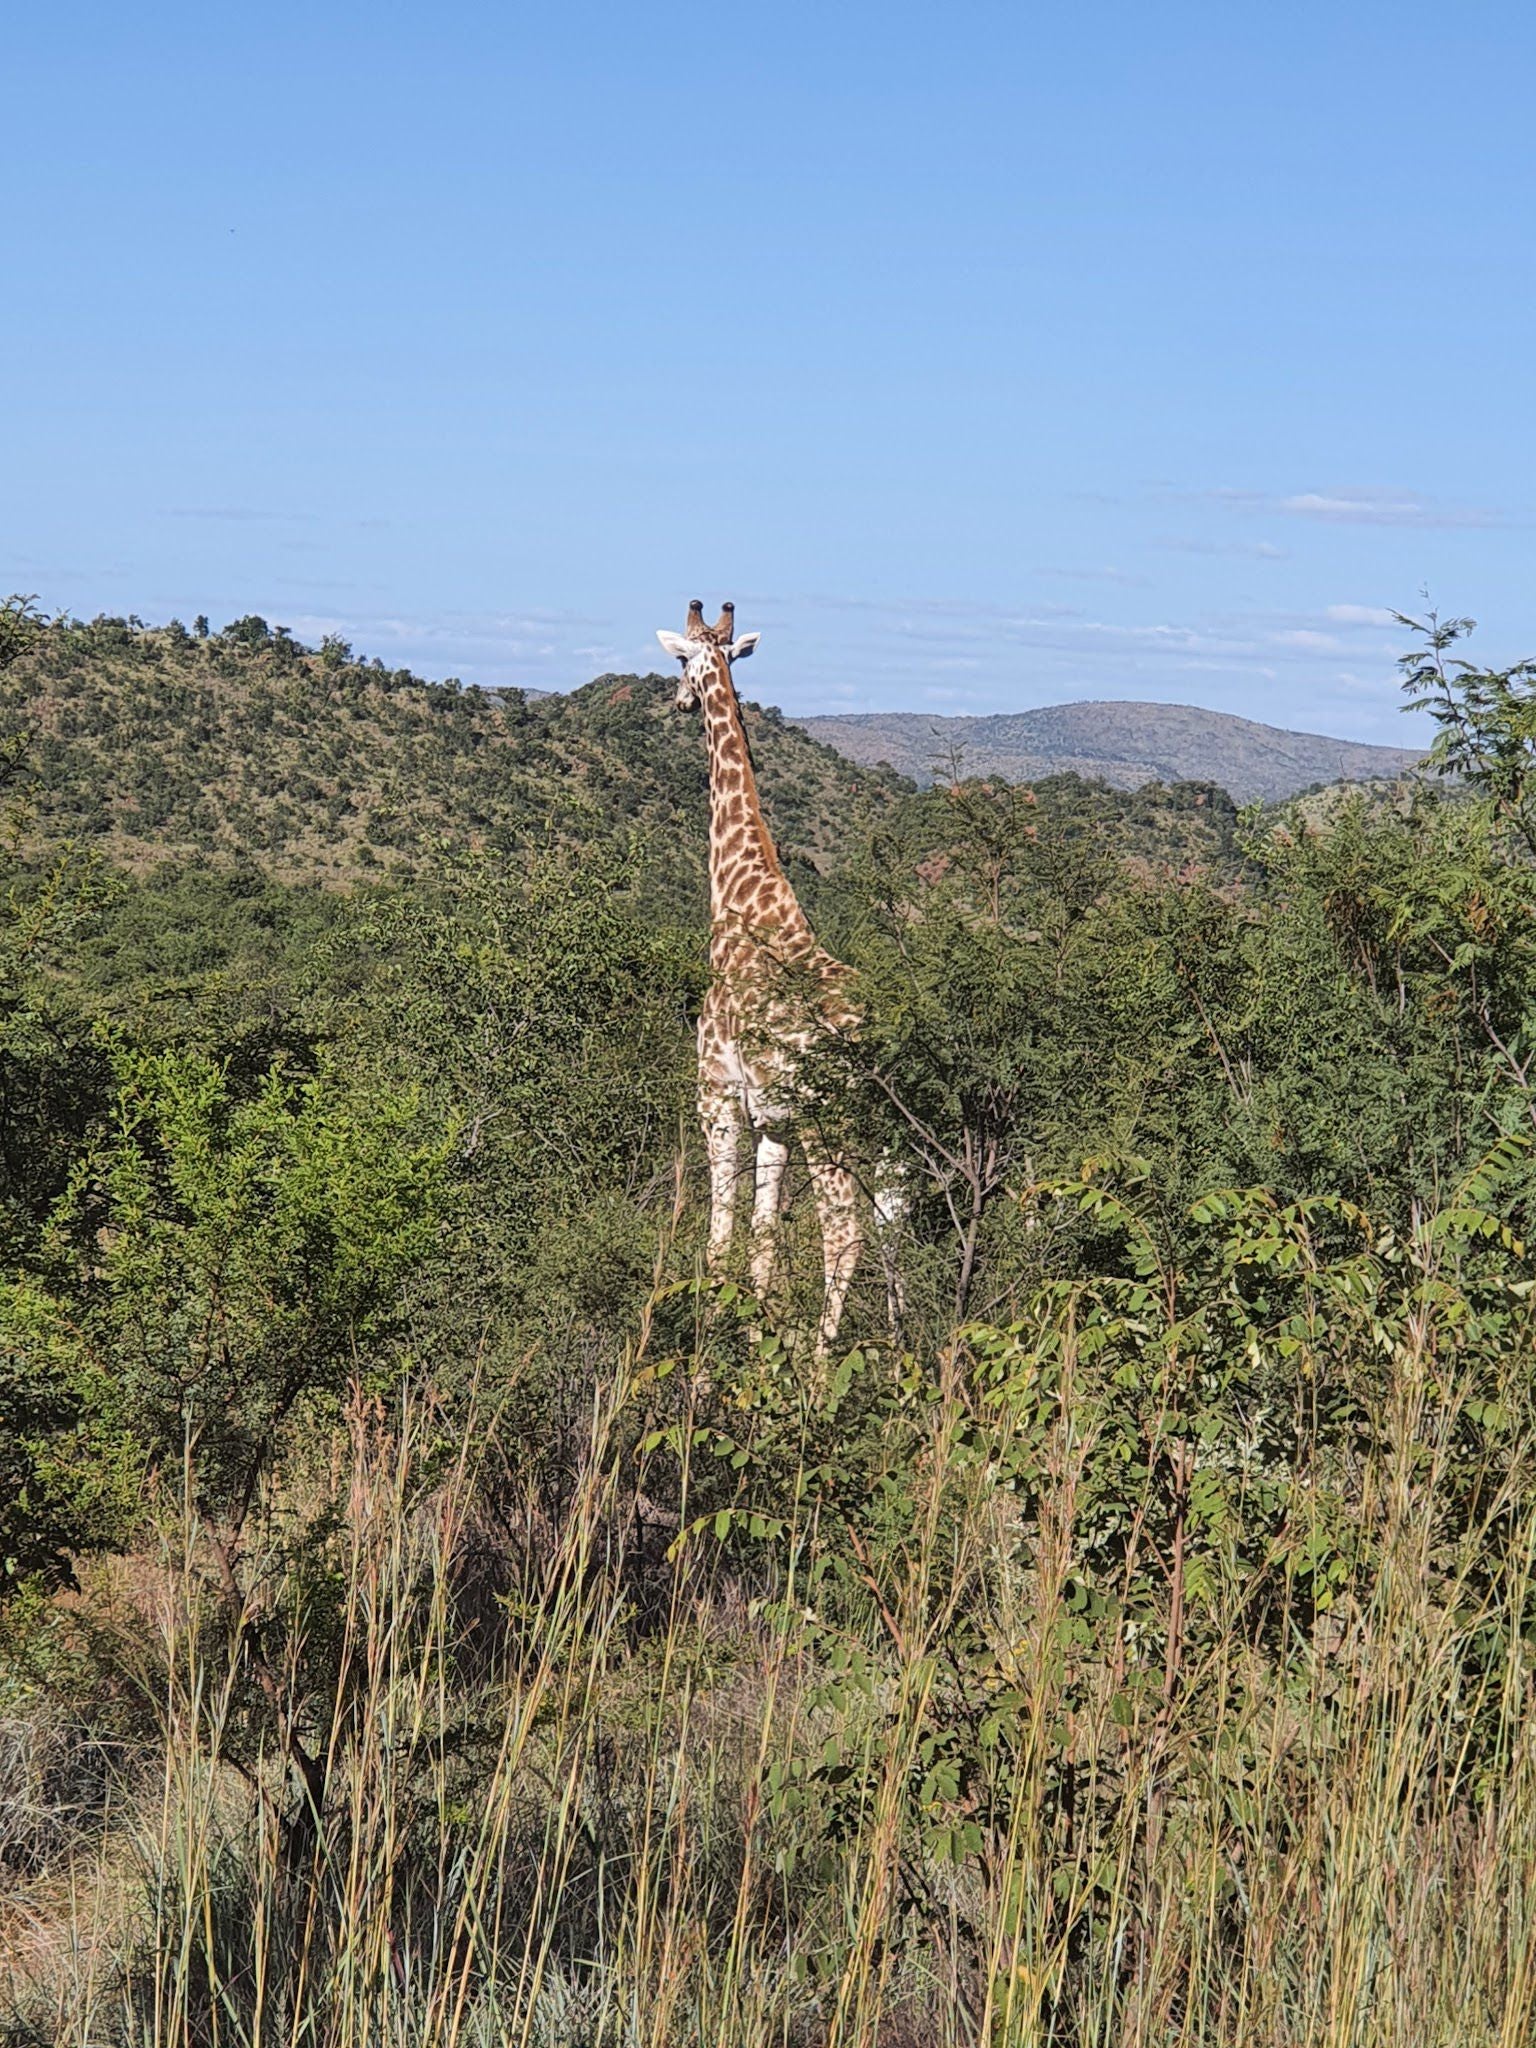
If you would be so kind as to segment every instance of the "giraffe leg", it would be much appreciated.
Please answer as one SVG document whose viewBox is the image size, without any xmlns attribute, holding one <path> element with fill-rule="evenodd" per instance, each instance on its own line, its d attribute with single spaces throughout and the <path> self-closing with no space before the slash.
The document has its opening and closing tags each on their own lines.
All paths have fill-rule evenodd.
<svg viewBox="0 0 1536 2048">
<path fill-rule="evenodd" d="M 895 1237 L 910 1208 L 910 1192 L 904 1170 L 894 1162 L 882 1161 L 876 1176 L 872 1204 L 875 1237 L 879 1250 L 885 1283 L 888 1320 L 893 1341 L 900 1343 L 905 1301 L 904 1283 L 896 1255 Z"/>
<path fill-rule="evenodd" d="M 862 1250 L 863 1234 L 858 1215 L 856 1181 L 846 1167 L 809 1148 L 807 1155 L 818 1211 L 823 1242 L 824 1298 L 816 1349 L 817 1362 L 824 1362 L 836 1339 L 848 1288 Z"/>
<path fill-rule="evenodd" d="M 760 1300 L 765 1298 L 772 1280 L 777 1247 L 778 1225 L 783 1179 L 789 1155 L 789 1147 L 769 1134 L 758 1137 L 755 1158 L 755 1188 L 752 1225 L 751 1271 L 754 1290 Z"/>
<path fill-rule="evenodd" d="M 707 1252 L 709 1271 L 718 1273 L 727 1256 L 733 1231 L 739 1174 L 738 1156 L 742 1117 L 739 1102 L 733 1094 L 723 1091 L 701 1095 L 700 1110 L 709 1168 L 711 1202 Z"/>
</svg>

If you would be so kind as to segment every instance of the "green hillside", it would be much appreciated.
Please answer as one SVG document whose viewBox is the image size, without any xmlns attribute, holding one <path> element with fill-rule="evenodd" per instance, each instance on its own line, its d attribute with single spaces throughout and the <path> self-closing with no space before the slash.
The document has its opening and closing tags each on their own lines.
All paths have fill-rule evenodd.
<svg viewBox="0 0 1536 2048">
<path fill-rule="evenodd" d="M 482 692 L 357 659 L 336 640 L 313 652 L 254 616 L 208 636 L 118 619 L 48 625 L 0 678 L 0 713 L 7 735 L 26 735 L 28 837 L 34 845 L 75 838 L 132 870 L 195 854 L 254 860 L 277 878 L 338 884 L 417 870 L 432 849 L 644 837 L 664 874 L 681 888 L 701 876 L 707 815 L 706 764 L 701 723 L 670 711 L 673 685 L 666 677 L 604 676 L 568 696 L 527 699 L 520 691 Z M 791 869 L 822 870 L 853 843 L 867 812 L 884 807 L 906 785 L 890 771 L 857 768 L 777 715 L 745 705 L 769 817 Z"/>
</svg>

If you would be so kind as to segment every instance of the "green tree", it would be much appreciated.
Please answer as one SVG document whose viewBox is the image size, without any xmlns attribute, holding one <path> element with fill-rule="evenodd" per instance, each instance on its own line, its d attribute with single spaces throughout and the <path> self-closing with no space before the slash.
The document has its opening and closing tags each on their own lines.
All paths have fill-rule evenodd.
<svg viewBox="0 0 1536 2048">
<path fill-rule="evenodd" d="M 350 1377 L 375 1370 L 404 1310 L 403 1287 L 437 1249 L 451 1206 L 450 1135 L 425 1119 L 414 1096 L 328 1064 L 311 1074 L 277 1065 L 239 1084 L 226 1063 L 199 1049 L 154 1052 L 129 1049 L 118 1055 L 119 1086 L 110 1132 L 81 1159 L 52 1227 L 86 1349 L 116 1378 L 121 1419 L 162 1468 L 193 1448 L 198 1512 L 230 1549 L 297 1413 L 316 1397 L 336 1397 Z"/>
<path fill-rule="evenodd" d="M 111 1482 L 123 1474 L 151 1477 L 192 1515 L 211 1567 L 209 1626 L 240 1652 L 231 1753 L 255 1758 L 273 1734 L 297 1778 L 298 1802 L 286 1822 L 290 1847 L 310 1837 L 323 1807 L 330 1742 L 326 1716 L 311 1730 L 307 1703 L 339 1684 L 325 1519 L 284 1476 L 301 1466 L 304 1433 L 331 1427 L 347 1384 L 387 1401 L 410 1360 L 400 1348 L 412 1282 L 441 1251 L 453 1211 L 450 1134 L 424 1120 L 413 1095 L 333 1065 L 299 1075 L 277 1065 L 239 1087 L 225 1064 L 200 1051 L 144 1052 L 126 1048 L 118 1057 L 119 1088 L 110 1129 L 81 1158 L 37 1260 L 44 1273 L 0 1289 L 0 1391 L 25 1392 L 0 1456 L 21 1482 L 0 1534 L 13 1584 L 26 1572 L 64 1574 L 69 1553 L 131 1535 L 135 1489 Z M 248 1537 L 258 1507 L 264 1507 L 264 1566 L 280 1554 L 305 1588 L 302 1602 L 271 1612 Z M 284 1680 L 299 1673 L 298 1698 Z"/>
<path fill-rule="evenodd" d="M 428 887 L 362 903 L 331 940 L 323 1018 L 357 1044 L 379 1071 L 414 1080 L 459 1132 L 460 1170 L 474 1195 L 465 1218 L 464 1277 L 455 1290 L 456 1314 L 486 1323 L 536 1305 L 546 1326 L 560 1311 L 604 1324 L 629 1312 L 650 1276 L 658 1221 L 670 1209 L 679 1134 L 691 1104 L 691 1009 L 703 979 L 696 936 L 647 912 L 630 865 L 617 858 L 512 857 L 443 857 Z M 463 1335 L 470 1351 L 478 1340 L 471 1321 Z"/>
<path fill-rule="evenodd" d="M 1427 710 L 1438 728 L 1430 759 L 1439 772 L 1460 777 L 1491 802 L 1498 818 L 1517 834 L 1527 852 L 1536 854 L 1536 661 L 1524 660 L 1503 669 L 1488 669 L 1450 653 L 1475 630 L 1475 621 L 1466 617 L 1443 619 L 1433 611 L 1422 619 L 1393 614 L 1421 643 L 1399 661 L 1408 710 Z"/>
</svg>

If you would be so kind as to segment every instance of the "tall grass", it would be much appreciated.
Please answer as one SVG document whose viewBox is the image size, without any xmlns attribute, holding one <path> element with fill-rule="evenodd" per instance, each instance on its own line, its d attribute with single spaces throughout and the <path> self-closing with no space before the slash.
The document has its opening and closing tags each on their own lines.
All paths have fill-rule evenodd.
<svg viewBox="0 0 1536 2048">
<path fill-rule="evenodd" d="M 1080 1562 L 1098 1507 L 1067 1329 L 1064 1396 L 1040 1441 L 1042 1509 L 1028 1525 L 998 1449 L 1007 1428 L 958 1339 L 931 1366 L 904 1461 L 898 1530 L 882 1544 L 833 1511 L 806 1454 L 755 1538 L 716 1505 L 731 1393 L 656 1374 L 639 1346 L 595 1387 L 559 1493 L 495 1479 L 496 1418 L 482 1415 L 446 1467 L 431 1409 L 353 1404 L 341 1453 L 310 1462 L 308 1508 L 326 1563 L 282 1543 L 283 1501 L 274 1497 L 235 1623 L 209 1594 L 217 1574 L 186 1483 L 157 1556 L 137 1561 L 138 1667 L 155 1702 L 154 1777 L 124 1772 L 117 1797 L 15 1866 L 5 1911 L 10 2039 L 240 2048 L 404 2048 L 821 2044 L 1312 2044 L 1518 2048 L 1536 2025 L 1536 1779 L 1529 1656 L 1536 1480 L 1530 1445 L 1506 1448 L 1448 1546 L 1442 1509 L 1472 1396 L 1445 1383 L 1432 1313 L 1394 1352 L 1386 1409 L 1348 1478 L 1353 1512 L 1375 1532 L 1370 1562 L 1333 1606 L 1290 1607 L 1256 1631 L 1247 1585 L 1215 1583 L 1178 1687 L 1127 1692 L 1129 1670 L 1160 1667 L 1124 1614 L 1083 1627 Z M 35 1837 L 46 1769 L 16 1806 Z M 19 1720 L 7 1751 L 12 1788 L 26 1777 Z M 293 1771 L 294 1742 L 321 1766 L 305 1788 Z M 874 1382 L 915 1369 L 890 1359 L 865 1363 Z"/>
</svg>

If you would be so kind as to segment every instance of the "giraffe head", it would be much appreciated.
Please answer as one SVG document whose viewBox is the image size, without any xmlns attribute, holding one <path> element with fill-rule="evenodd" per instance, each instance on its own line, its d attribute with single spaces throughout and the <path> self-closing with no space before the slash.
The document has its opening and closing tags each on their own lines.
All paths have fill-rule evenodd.
<svg viewBox="0 0 1536 2048">
<path fill-rule="evenodd" d="M 687 632 L 680 634 L 658 629 L 657 637 L 664 650 L 683 664 L 676 700 L 677 708 L 688 710 L 695 708 L 712 674 L 728 676 L 730 664 L 751 655 L 760 636 L 755 632 L 734 639 L 734 605 L 727 602 L 715 627 L 704 626 L 702 602 L 695 600 L 690 606 Z"/>
</svg>

